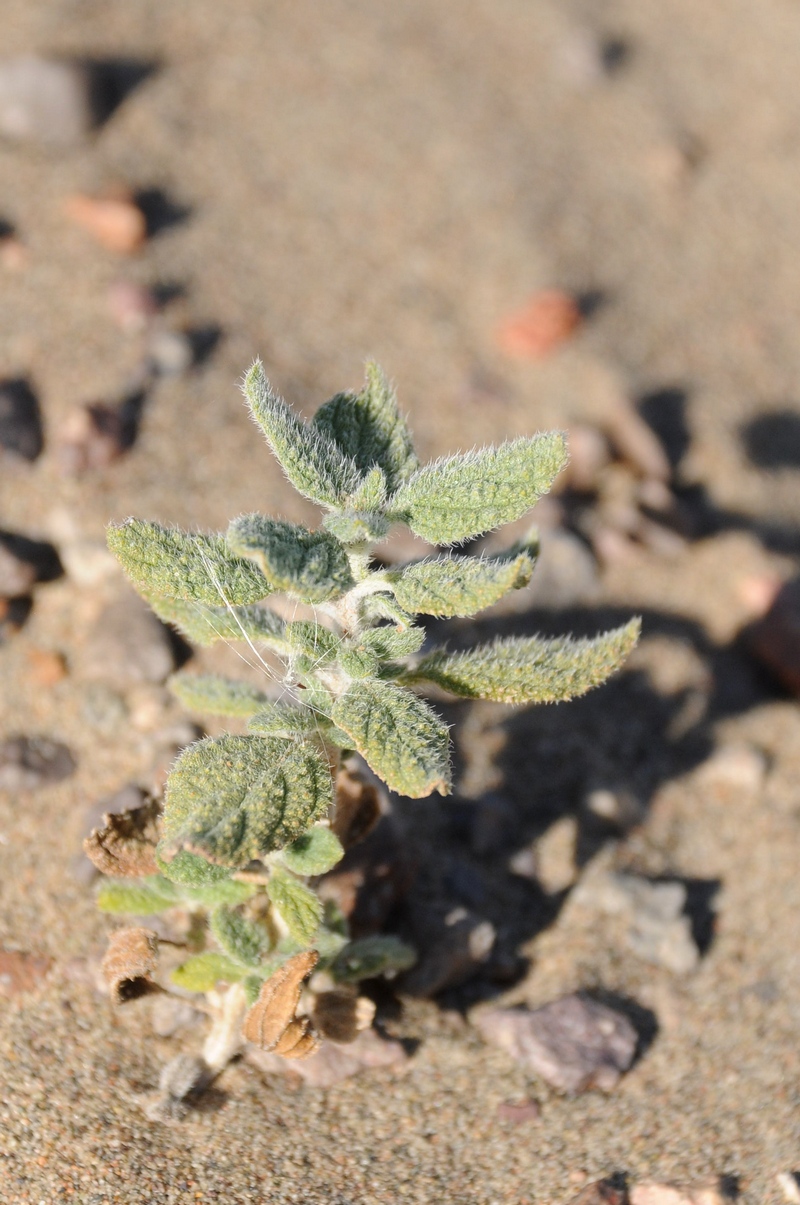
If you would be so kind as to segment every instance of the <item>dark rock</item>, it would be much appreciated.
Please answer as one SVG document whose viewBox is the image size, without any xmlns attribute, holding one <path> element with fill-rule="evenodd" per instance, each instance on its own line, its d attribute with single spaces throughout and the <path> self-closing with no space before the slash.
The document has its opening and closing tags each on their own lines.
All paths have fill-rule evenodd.
<svg viewBox="0 0 800 1205">
<path fill-rule="evenodd" d="M 629 1205 L 629 1197 L 625 1184 L 616 1177 L 612 1179 L 605 1179 L 589 1184 L 574 1197 L 570 1199 L 569 1205 Z"/>
<path fill-rule="evenodd" d="M 41 415 L 38 400 L 27 381 L 21 378 L 0 381 L 0 444 L 7 450 L 28 461 L 35 461 L 42 452 L 44 444 Z"/>
<path fill-rule="evenodd" d="M 47 542 L 34 540 L 0 529 L 0 596 L 7 598 L 22 597 L 28 595 L 34 584 L 58 579 L 64 572 L 57 552 L 53 545 Z"/>
<path fill-rule="evenodd" d="M 554 1087 L 565 1092 L 581 1092 L 593 1087 L 610 1092 L 633 1061 L 638 1043 L 638 1035 L 628 1019 L 622 1013 L 582 995 L 574 994 L 552 1002 L 535 1010 L 498 1008 L 479 1013 L 474 1021 L 485 1040 L 504 1049 L 523 1066 L 533 1071 Z"/>
<path fill-rule="evenodd" d="M 741 634 L 742 641 L 747 650 L 794 695 L 800 695 L 800 577 L 785 584 L 779 591 L 767 613 L 760 619 L 746 627 Z"/>
<path fill-rule="evenodd" d="M 0 597 L 0 645 L 9 637 L 17 634 L 26 621 L 32 609 L 32 599 L 26 596 L 21 598 L 9 599 Z"/>
<path fill-rule="evenodd" d="M 166 679 L 175 667 L 174 647 L 169 630 L 139 597 L 131 592 L 107 606 L 101 614 L 92 633 L 91 641 L 83 653 L 82 666 L 86 676 L 122 684 L 144 682 L 160 683 Z"/>
<path fill-rule="evenodd" d="M 487 962 L 493 950 L 496 934 L 492 923 L 463 907 L 451 907 L 445 912 L 429 901 L 419 900 L 411 909 L 411 944 L 419 951 L 419 959 L 415 966 L 400 979 L 400 989 L 411 996 L 431 997 L 446 989 L 462 985 L 475 975 Z"/>
<path fill-rule="evenodd" d="M 0 743 L 0 789 L 12 792 L 33 790 L 62 780 L 72 774 L 76 767 L 75 759 L 66 745 L 44 738 L 19 736 Z"/>
<path fill-rule="evenodd" d="M 17 141 L 37 143 L 56 148 L 72 147 L 84 140 L 94 125 L 90 73 L 79 63 L 28 55 L 0 60 L 0 134 Z"/>
</svg>

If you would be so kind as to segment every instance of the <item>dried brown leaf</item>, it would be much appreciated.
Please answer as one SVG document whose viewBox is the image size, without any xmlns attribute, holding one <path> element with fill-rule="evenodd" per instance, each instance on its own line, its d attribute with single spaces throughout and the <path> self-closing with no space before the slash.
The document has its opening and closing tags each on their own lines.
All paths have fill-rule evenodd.
<svg viewBox="0 0 800 1205">
<path fill-rule="evenodd" d="M 335 817 L 332 824 L 333 831 L 346 850 L 361 841 L 372 831 L 381 815 L 380 796 L 376 786 L 368 782 L 357 772 L 344 768 L 337 774 L 335 790 Z"/>
<path fill-rule="evenodd" d="M 108 948 L 102 963 L 102 970 L 113 1000 L 117 1004 L 122 1004 L 159 990 L 151 977 L 157 968 L 158 960 L 158 937 L 154 931 L 141 927 L 131 927 L 118 930 L 111 935 Z"/>
<path fill-rule="evenodd" d="M 355 992 L 344 989 L 338 989 L 319 993 L 315 997 L 314 1007 L 312 1013 L 314 1024 L 323 1037 L 341 1044 L 346 1044 L 355 1040 L 359 1033 L 371 1025 L 375 1012 L 375 1004 L 366 997 L 359 997 Z"/>
<path fill-rule="evenodd" d="M 319 1049 L 320 1041 L 308 1017 L 302 1017 L 291 1021 L 281 1037 L 273 1048 L 273 1052 L 287 1059 L 303 1059 L 313 1054 Z"/>
<path fill-rule="evenodd" d="M 117 813 L 104 814 L 102 827 L 94 829 L 84 842 L 83 847 L 90 860 L 102 873 L 120 877 L 140 877 L 159 873 L 155 858 L 155 847 L 159 839 L 158 820 L 161 810 L 161 803 L 156 798 L 149 798 L 140 806 Z"/>
<path fill-rule="evenodd" d="M 300 1018 L 295 1021 L 295 1014 L 299 1001 L 303 982 L 313 970 L 318 960 L 317 951 L 309 950 L 292 956 L 263 983 L 257 1000 L 247 1013 L 242 1031 L 244 1038 L 262 1049 L 282 1054 L 286 1057 L 302 1057 L 313 1052 L 317 1045 L 310 1046 L 306 1039 L 311 1037 L 309 1018 Z M 287 1053 L 299 1045 L 302 1053 Z"/>
</svg>

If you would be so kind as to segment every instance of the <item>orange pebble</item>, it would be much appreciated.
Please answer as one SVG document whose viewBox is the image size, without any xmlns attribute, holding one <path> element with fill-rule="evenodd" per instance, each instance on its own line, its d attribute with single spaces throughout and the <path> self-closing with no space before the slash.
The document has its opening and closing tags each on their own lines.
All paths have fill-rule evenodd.
<svg viewBox="0 0 800 1205">
<path fill-rule="evenodd" d="M 582 321 L 581 311 L 575 299 L 568 293 L 557 290 L 548 290 L 538 294 L 522 309 L 501 323 L 496 332 L 496 342 L 500 349 L 510 355 L 531 359 L 543 358 L 563 342 L 569 338 Z"/>
<path fill-rule="evenodd" d="M 36 647 L 32 647 L 27 650 L 27 655 L 30 665 L 30 679 L 34 684 L 44 687 L 51 687 L 67 676 L 67 667 L 63 655 L 57 652 Z"/>
<path fill-rule="evenodd" d="M 65 208 L 67 216 L 93 236 L 96 241 L 108 249 L 121 254 L 133 254 L 141 248 L 147 237 L 146 217 L 130 196 L 93 197 L 85 194 L 76 194 L 67 200 Z"/>
</svg>

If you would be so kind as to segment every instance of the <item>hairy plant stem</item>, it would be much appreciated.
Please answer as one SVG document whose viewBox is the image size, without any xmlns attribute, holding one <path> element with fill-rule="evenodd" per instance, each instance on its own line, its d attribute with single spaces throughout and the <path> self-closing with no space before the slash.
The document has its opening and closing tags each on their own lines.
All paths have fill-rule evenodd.
<svg viewBox="0 0 800 1205">
<path fill-rule="evenodd" d="M 215 1075 L 219 1074 L 235 1056 L 243 1046 L 242 1027 L 249 1006 L 245 990 L 241 984 L 233 984 L 223 994 L 215 991 L 208 992 L 206 998 L 212 1009 L 212 1026 L 206 1038 L 203 1049 L 203 1058 L 209 1069 Z"/>
</svg>

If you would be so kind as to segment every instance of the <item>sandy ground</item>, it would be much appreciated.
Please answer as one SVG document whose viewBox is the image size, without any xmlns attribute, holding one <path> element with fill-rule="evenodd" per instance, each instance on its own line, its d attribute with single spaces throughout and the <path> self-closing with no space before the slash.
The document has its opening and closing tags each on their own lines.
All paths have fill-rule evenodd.
<svg viewBox="0 0 800 1205">
<path fill-rule="evenodd" d="M 36 50 L 137 57 L 158 66 L 86 148 L 64 155 L 0 147 L 0 216 L 15 225 L 31 250 L 26 271 L 4 275 L 0 292 L 0 374 L 30 377 L 41 399 L 48 446 L 36 465 L 2 461 L 1 526 L 33 537 L 101 541 L 104 523 L 129 514 L 218 528 L 235 512 L 257 508 L 309 519 L 254 435 L 235 383 L 257 352 L 287 397 L 307 412 L 337 389 L 359 383 L 362 360 L 373 354 L 395 378 L 426 457 L 601 412 L 610 375 L 632 396 L 681 389 L 687 402 L 682 480 L 702 484 L 730 530 L 689 544 L 670 561 L 648 553 L 604 573 L 598 602 L 616 616 L 643 611 L 646 639 L 632 668 L 595 699 L 505 724 L 498 763 L 512 798 L 569 813 L 560 766 L 578 758 L 581 782 L 633 783 L 648 807 L 647 820 L 616 851 L 622 865 L 714 885 L 715 935 L 696 972 L 682 979 L 635 959 L 607 920 L 566 902 L 554 924 L 540 932 L 516 917 L 531 970 L 507 998 L 537 1004 L 574 987 L 597 987 L 635 1000 L 658 1024 L 654 1041 L 613 1094 L 561 1099 L 485 1045 L 454 1010 L 410 1001 L 395 1029 L 419 1044 L 402 1079 L 377 1072 L 326 1091 L 296 1088 L 240 1065 L 227 1070 L 204 1108 L 178 1128 L 148 1123 L 136 1102 L 179 1044 L 152 1038 L 146 1005 L 115 1016 L 80 967 L 102 950 L 108 926 L 70 870 L 89 803 L 133 777 L 145 781 L 159 755 L 158 729 L 181 718 L 155 691 L 157 722 L 97 721 L 80 661 L 99 607 L 120 585 L 112 575 L 82 586 L 72 575 L 40 590 L 25 630 L 2 648 L 2 732 L 49 733 L 74 749 L 79 771 L 61 785 L 0 802 L 0 936 L 5 947 L 52 957 L 52 975 L 35 993 L 4 1002 L 0 1042 L 0 1196 L 4 1202 L 280 1202 L 561 1203 L 579 1188 L 579 1172 L 681 1180 L 730 1175 L 747 1203 L 780 1202 L 775 1174 L 800 1166 L 798 905 L 800 715 L 726 648 L 746 616 L 742 583 L 755 574 L 791 575 L 799 549 L 800 474 L 790 461 L 774 471 L 751 463 L 742 434 L 756 417 L 799 408 L 800 10 L 793 0 L 603 0 L 465 0 L 441 3 L 165 0 L 5 0 L 0 18 L 4 54 Z M 154 392 L 134 451 L 107 470 L 75 480 L 62 477 L 54 450 L 59 427 L 75 404 L 118 396 L 141 351 L 109 321 L 105 290 L 119 275 L 186 288 L 173 313 L 222 335 L 206 365 Z M 65 196 L 119 182 L 161 190 L 187 216 L 159 233 L 136 260 L 121 262 L 63 219 Z M 512 361 L 496 350 L 494 327 L 539 288 L 599 292 L 600 304 L 572 342 L 542 363 Z M 701 767 L 716 745 L 746 741 L 764 753 L 769 771 L 755 788 L 710 780 Z M 47 690 L 31 680 L 30 648 L 63 651 L 71 673 Z M 518 1126 L 497 1118 L 497 1105 L 531 1095 L 542 1103 L 541 1119 Z M 584 50 L 593 37 L 619 41 L 618 66 L 594 77 Z M 689 682 L 705 682 L 689 738 L 676 718 Z M 549 620 L 555 629 L 603 620 L 586 611 Z"/>
</svg>

